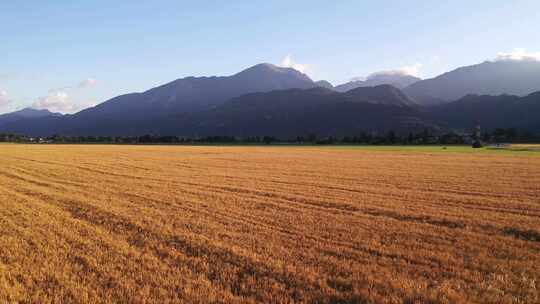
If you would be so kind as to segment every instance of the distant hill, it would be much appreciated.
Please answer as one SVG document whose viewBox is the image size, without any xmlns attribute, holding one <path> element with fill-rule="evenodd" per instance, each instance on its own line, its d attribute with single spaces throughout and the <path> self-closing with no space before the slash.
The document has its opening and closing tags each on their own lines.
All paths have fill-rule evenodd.
<svg viewBox="0 0 540 304">
<path fill-rule="evenodd" d="M 189 136 L 224 135 L 239 136 L 262 136 L 266 135 L 288 137 L 313 134 L 324 135 L 354 135 L 360 132 L 377 133 L 393 130 L 400 132 L 420 131 L 426 128 L 436 128 L 433 124 L 427 122 L 423 113 L 414 106 L 414 102 L 396 88 L 388 85 L 383 86 L 360 88 L 342 93 L 319 87 L 308 89 L 292 89 L 248 94 L 237 97 L 209 109 L 192 112 L 173 112 L 143 120 L 129 120 L 129 115 L 119 121 L 113 121 L 106 119 L 97 119 L 90 121 L 81 113 L 59 117 L 45 117 L 21 124 L 17 122 L 7 127 L 11 130 L 22 134 L 37 135 L 124 135 L 163 134 Z"/>
<path fill-rule="evenodd" d="M 353 135 L 361 132 L 378 133 L 392 130 L 402 133 L 421 131 L 425 128 L 434 129 L 469 129 L 478 122 L 484 129 L 512 127 L 540 133 L 540 93 L 529 93 L 522 97 L 508 94 L 492 96 L 477 94 L 466 94 L 455 101 L 447 101 L 440 97 L 458 91 L 444 91 L 444 83 L 448 83 L 448 87 L 464 91 L 479 90 L 474 84 L 487 90 L 525 92 L 533 88 L 540 80 L 540 74 L 535 78 L 539 63 L 533 62 L 502 61 L 485 63 L 456 70 L 427 81 L 420 81 L 406 88 L 405 92 L 391 85 L 361 86 L 340 93 L 326 81 L 314 82 L 307 76 L 293 69 L 277 67 L 269 64 L 259 64 L 234 75 L 225 77 L 191 77 L 180 79 L 142 93 L 135 93 L 118 96 L 95 107 L 70 115 L 63 115 L 43 110 L 26 109 L 8 114 L 0 115 L 0 132 L 10 132 L 27 135 L 82 135 L 139 136 L 144 134 L 189 136 L 193 137 L 212 135 L 242 136 L 267 135 L 287 137 L 313 134 L 330 136 Z M 430 96 L 427 100 L 431 106 L 426 107 L 425 99 L 409 96 L 418 86 L 434 88 L 440 85 L 441 89 L 430 91 L 439 97 Z M 512 77 L 523 80 L 520 85 L 514 78 L 507 84 L 500 79 L 507 80 Z M 437 106 L 434 101 L 442 101 Z"/>
<path fill-rule="evenodd" d="M 164 85 L 154 88 L 142 93 L 133 93 L 119 96 L 77 113 L 60 118 L 54 118 L 48 117 L 23 124 L 19 123 L 13 123 L 8 127 L 12 130 L 27 134 L 35 134 L 39 132 L 47 134 L 84 134 L 88 135 L 101 134 L 135 135 L 147 130 L 140 127 L 150 121 L 159 128 L 161 118 L 172 115 L 177 115 L 206 110 L 218 106 L 229 99 L 249 93 L 264 92 L 294 88 L 312 88 L 317 86 L 308 76 L 294 69 L 279 67 L 266 63 L 256 65 L 231 76 L 217 77 L 190 77 L 179 79 Z"/>
<path fill-rule="evenodd" d="M 321 80 L 314 83 L 319 87 L 322 87 L 328 89 L 333 89 L 334 87 L 331 83 L 325 80 Z"/>
<path fill-rule="evenodd" d="M 504 128 L 516 128 L 533 132 L 540 132 L 540 91 L 523 97 L 508 95 L 491 96 L 487 95 L 468 95 L 456 101 L 434 107 L 430 109 L 430 116 L 441 126 L 449 128 L 458 128 L 469 129 L 478 123 L 483 129 Z"/>
<path fill-rule="evenodd" d="M 63 114 L 50 112 L 49 110 L 43 109 L 40 110 L 31 108 L 24 108 L 24 109 L 9 113 L 0 115 L 0 120 L 10 118 L 36 118 L 40 117 L 57 116 L 63 116 L 61 115 Z"/>
<path fill-rule="evenodd" d="M 479 64 L 460 68 L 431 79 L 428 79 L 417 82 L 405 88 L 404 92 L 409 96 L 418 102 L 425 105 L 449 102 L 459 99 L 469 94 L 488 95 L 495 95 L 508 94 L 520 96 L 525 96 L 529 94 L 540 90 L 540 62 L 532 61 L 526 61 L 504 60 L 505 61 L 486 62 Z"/>
<path fill-rule="evenodd" d="M 217 105 L 233 97 L 255 92 L 263 92 L 293 88 L 311 88 L 317 85 L 306 75 L 291 68 L 283 68 L 268 64 L 259 64 L 234 75 L 221 77 L 190 77 L 179 79 L 164 85 L 154 88 L 142 93 L 135 93 L 119 96 L 96 106 L 79 112 L 76 116 L 90 122 L 97 119 L 114 121 L 121 120 L 131 120 L 146 119 L 172 113 L 182 113 L 203 110 Z"/>
<path fill-rule="evenodd" d="M 375 73 L 367 78 L 366 80 L 357 80 L 351 81 L 347 83 L 336 86 L 334 89 L 339 92 L 344 92 L 349 91 L 356 88 L 363 87 L 369 87 L 383 85 L 385 84 L 394 86 L 395 87 L 401 89 L 408 86 L 421 80 L 421 79 L 413 76 L 399 73 L 392 73 L 388 74 L 382 73 Z"/>
<path fill-rule="evenodd" d="M 54 113 L 47 110 L 39 110 L 30 108 L 26 108 L 21 110 L 10 113 L 0 115 L 0 132 L 2 132 L 2 127 L 7 125 L 21 121 L 31 123 L 32 119 L 38 118 L 53 117 L 59 117 L 63 115 L 59 113 Z"/>
<path fill-rule="evenodd" d="M 206 112 L 197 113 L 189 117 L 177 118 L 172 121 L 184 121 L 179 124 L 171 123 L 165 133 L 206 136 L 211 135 L 244 136 L 269 135 L 281 137 L 291 137 L 302 135 L 317 134 L 323 136 L 356 135 L 361 132 L 374 133 L 381 133 L 393 130 L 403 133 L 410 132 L 416 132 L 434 126 L 424 120 L 422 112 L 409 105 L 414 103 L 397 89 L 390 86 L 378 86 L 380 87 L 361 88 L 344 93 L 340 93 L 323 88 L 315 88 L 306 90 L 296 89 L 250 94 L 235 98 L 216 108 Z"/>
<path fill-rule="evenodd" d="M 345 93 L 346 96 L 367 102 L 379 104 L 383 104 L 401 106 L 417 106 L 417 104 L 400 90 L 394 86 L 388 85 L 378 85 L 380 86 L 366 87 L 362 87 L 356 88 L 346 92 Z"/>
</svg>

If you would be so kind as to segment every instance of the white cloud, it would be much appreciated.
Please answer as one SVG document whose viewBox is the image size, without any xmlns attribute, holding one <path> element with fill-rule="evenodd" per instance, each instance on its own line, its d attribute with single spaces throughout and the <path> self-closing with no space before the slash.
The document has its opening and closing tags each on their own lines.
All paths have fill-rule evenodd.
<svg viewBox="0 0 540 304">
<path fill-rule="evenodd" d="M 516 48 L 509 52 L 499 52 L 495 60 L 498 61 L 507 61 L 511 60 L 518 61 L 540 61 L 540 52 L 527 52 L 527 50 L 523 48 Z"/>
<path fill-rule="evenodd" d="M 286 55 L 281 62 L 280 67 L 285 67 L 292 68 L 303 73 L 313 72 L 313 65 L 309 64 L 304 64 L 298 63 L 294 61 L 291 55 Z"/>
<path fill-rule="evenodd" d="M 71 92 L 77 93 L 77 91 L 94 86 L 99 82 L 94 78 L 86 78 L 78 83 L 77 85 L 63 87 L 61 88 L 50 89 L 47 95 L 38 98 L 32 103 L 32 108 L 39 109 L 46 109 L 52 112 L 69 113 L 74 113 L 89 107 L 96 105 L 92 103 L 75 103 L 70 97 Z"/>
<path fill-rule="evenodd" d="M 75 89 L 83 89 L 87 88 L 92 87 L 98 84 L 98 81 L 94 78 L 93 78 L 90 77 L 80 81 L 78 84 L 74 85 L 70 85 L 62 87 L 55 88 L 50 90 L 51 91 L 61 91 Z"/>
<path fill-rule="evenodd" d="M 350 79 L 351 82 L 362 81 L 366 81 L 367 79 L 367 77 L 354 77 Z"/>
<path fill-rule="evenodd" d="M 69 94 L 62 90 L 50 90 L 47 96 L 39 97 L 32 105 L 32 108 L 39 109 L 46 109 L 52 112 L 69 113 L 74 113 L 79 111 L 91 105 L 83 105 L 74 103 L 70 98 Z"/>
<path fill-rule="evenodd" d="M 415 63 L 417 64 L 406 66 L 405 66 L 395 69 L 376 72 L 368 76 L 368 79 L 376 76 L 387 75 L 409 75 L 413 76 L 418 77 L 421 69 L 424 65 L 420 63 Z"/>
<path fill-rule="evenodd" d="M 97 80 L 94 78 L 87 78 L 83 80 L 78 84 L 78 88 L 86 88 L 91 87 L 97 84 Z"/>
<path fill-rule="evenodd" d="M 11 99 L 9 98 L 8 93 L 4 90 L 0 90 L 0 108 L 6 106 L 11 103 Z"/>
<path fill-rule="evenodd" d="M 419 76 L 420 70 L 422 69 L 423 65 L 424 64 L 418 63 L 415 64 L 410 66 L 405 66 L 399 69 L 399 71 L 400 71 L 407 75 L 418 76 Z"/>
</svg>

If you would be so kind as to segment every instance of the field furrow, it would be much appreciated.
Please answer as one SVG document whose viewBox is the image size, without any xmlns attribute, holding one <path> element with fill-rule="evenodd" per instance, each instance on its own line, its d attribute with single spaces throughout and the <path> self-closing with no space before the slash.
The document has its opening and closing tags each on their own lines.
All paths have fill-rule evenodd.
<svg viewBox="0 0 540 304">
<path fill-rule="evenodd" d="M 540 303 L 540 157 L 532 154 L 399 151 L 376 151 L 371 149 L 291 147 L 219 147 L 155 146 L 0 145 L 0 302 L 43 303 L 116 303 L 120 302 L 149 303 L 177 302 L 183 303 L 399 303 L 414 300 L 421 303 Z"/>
</svg>

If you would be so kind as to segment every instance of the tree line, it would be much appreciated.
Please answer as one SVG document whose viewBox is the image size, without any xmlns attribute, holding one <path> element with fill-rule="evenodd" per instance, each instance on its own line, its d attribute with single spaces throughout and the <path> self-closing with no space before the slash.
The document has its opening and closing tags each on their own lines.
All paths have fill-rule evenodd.
<svg viewBox="0 0 540 304">
<path fill-rule="evenodd" d="M 327 136 L 314 134 L 285 139 L 272 136 L 254 136 L 248 137 L 226 136 L 216 136 L 194 137 L 149 135 L 137 136 L 66 136 L 56 135 L 48 137 L 32 137 L 14 134 L 0 133 L 0 142 L 31 143 L 97 143 L 120 144 L 235 144 L 270 144 L 274 143 L 295 144 L 359 144 L 382 145 L 449 145 L 470 144 L 473 136 L 469 133 L 450 132 L 441 134 L 437 134 L 426 129 L 421 132 L 404 135 L 391 131 L 381 134 L 362 132 L 355 136 Z M 487 132 L 482 132 L 482 141 L 487 144 L 494 143 L 540 143 L 540 135 L 525 131 L 512 128 L 498 128 Z"/>
</svg>

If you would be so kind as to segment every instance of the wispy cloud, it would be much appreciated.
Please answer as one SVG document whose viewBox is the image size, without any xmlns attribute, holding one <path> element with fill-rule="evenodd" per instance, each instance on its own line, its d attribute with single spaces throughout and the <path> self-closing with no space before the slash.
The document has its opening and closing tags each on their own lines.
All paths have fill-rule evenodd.
<svg viewBox="0 0 540 304">
<path fill-rule="evenodd" d="M 351 82 L 362 81 L 363 81 L 367 80 L 367 77 L 364 77 L 360 76 L 358 77 L 354 77 L 350 79 Z"/>
<path fill-rule="evenodd" d="M 62 90 L 50 90 L 47 96 L 40 97 L 32 104 L 32 108 L 39 109 L 46 109 L 52 112 L 70 113 L 74 111 L 74 107 L 73 103 L 69 99 L 68 93 Z"/>
<path fill-rule="evenodd" d="M 516 48 L 509 52 L 499 52 L 495 60 L 498 61 L 511 61 L 509 60 L 518 61 L 540 61 L 540 52 L 528 52 L 526 49 L 522 48 Z"/>
<path fill-rule="evenodd" d="M 313 71 L 314 67 L 312 64 L 299 63 L 294 61 L 291 55 L 286 55 L 282 60 L 280 64 L 281 67 L 285 67 L 292 68 L 305 74 L 314 72 Z"/>
<path fill-rule="evenodd" d="M 38 98 L 32 103 L 32 108 L 39 109 L 46 109 L 52 112 L 69 113 L 74 113 L 86 108 L 95 105 L 88 103 L 79 103 L 72 100 L 70 93 L 74 90 L 81 90 L 95 86 L 99 82 L 94 78 L 87 78 L 74 85 L 52 89 L 50 89 L 47 95 Z"/>
<path fill-rule="evenodd" d="M 64 90 L 55 89 L 50 91 L 47 95 L 37 98 L 32 105 L 32 108 L 37 109 L 46 109 L 52 112 L 67 113 L 71 114 L 95 105 L 96 104 L 84 103 L 77 103 L 73 101 L 68 93 Z"/>
<path fill-rule="evenodd" d="M 80 88 L 88 88 L 96 85 L 97 84 L 97 80 L 94 78 L 93 78 L 90 77 L 83 80 L 79 83 L 77 87 Z"/>
<path fill-rule="evenodd" d="M 8 92 L 4 90 L 0 90 L 0 109 L 1 109 L 11 103 L 12 101 L 9 97 Z"/>
<path fill-rule="evenodd" d="M 420 63 L 416 63 L 416 64 L 405 66 L 395 69 L 385 70 L 373 73 L 368 76 L 368 79 L 371 78 L 378 76 L 391 75 L 409 75 L 413 76 L 418 77 L 421 69 L 424 65 Z"/>
</svg>

